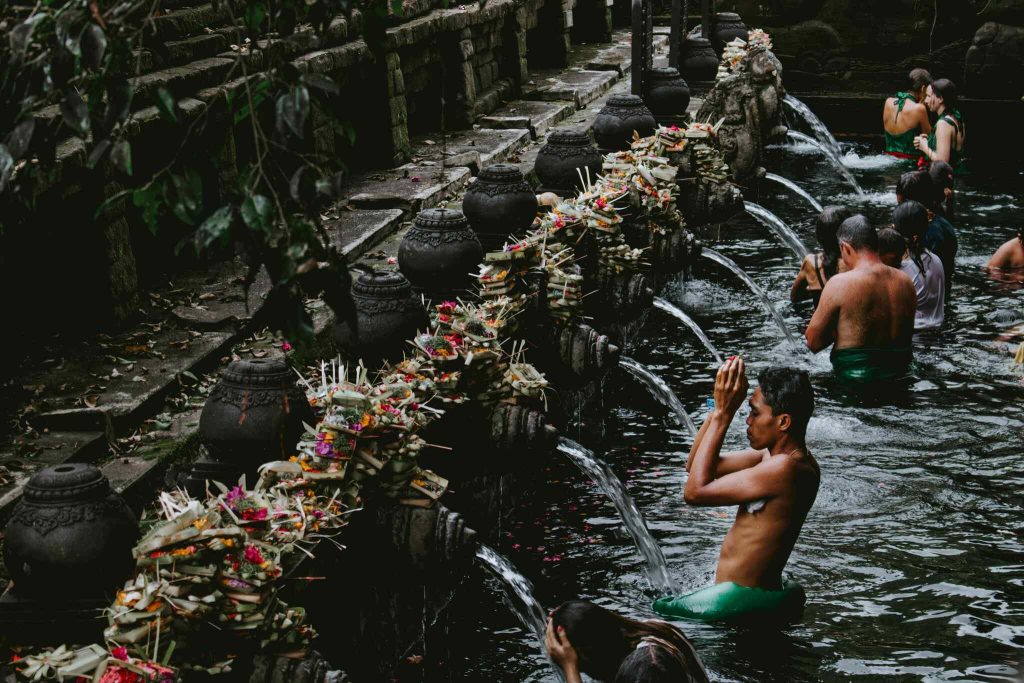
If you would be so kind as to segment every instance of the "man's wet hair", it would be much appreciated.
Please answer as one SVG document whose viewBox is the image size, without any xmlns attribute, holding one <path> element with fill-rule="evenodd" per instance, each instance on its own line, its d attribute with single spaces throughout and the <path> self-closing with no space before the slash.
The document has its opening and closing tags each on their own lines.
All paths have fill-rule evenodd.
<svg viewBox="0 0 1024 683">
<path fill-rule="evenodd" d="M 928 171 L 919 170 L 905 173 L 899 177 L 896 187 L 896 194 L 900 196 L 903 201 L 911 200 L 919 202 L 927 208 L 934 210 L 935 205 L 941 193 L 941 189 L 937 189 Z"/>
<path fill-rule="evenodd" d="M 837 238 L 840 243 L 846 242 L 856 251 L 867 250 L 878 252 L 878 233 L 863 214 L 857 214 L 841 222 L 837 234 Z"/>
<path fill-rule="evenodd" d="M 911 70 L 909 74 L 909 85 L 912 92 L 916 92 L 932 83 L 932 78 L 929 72 L 926 69 L 918 67 Z"/>
<path fill-rule="evenodd" d="M 791 434 L 803 438 L 810 418 L 814 410 L 814 398 L 812 386 L 807 372 L 789 367 L 773 366 L 762 370 L 758 375 L 758 383 L 765 402 L 772 410 L 773 415 L 790 414 L 792 422 Z"/>
<path fill-rule="evenodd" d="M 893 228 L 885 228 L 878 231 L 878 239 L 879 245 L 878 249 L 880 254 L 897 254 L 901 259 L 906 249 L 906 240 L 898 231 Z"/>
</svg>

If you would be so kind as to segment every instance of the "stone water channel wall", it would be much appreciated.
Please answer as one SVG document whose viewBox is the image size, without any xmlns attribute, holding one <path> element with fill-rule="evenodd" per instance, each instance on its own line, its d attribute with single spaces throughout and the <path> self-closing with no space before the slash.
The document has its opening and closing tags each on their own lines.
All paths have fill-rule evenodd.
<svg viewBox="0 0 1024 683">
<path fill-rule="evenodd" d="M 181 100 L 182 116 L 188 124 L 205 112 L 208 121 L 184 153 L 205 167 L 203 182 L 207 202 L 215 202 L 220 186 L 236 176 L 235 160 L 248 153 L 249 139 L 233 136 L 224 101 L 240 85 L 239 59 L 249 73 L 258 72 L 268 55 L 286 50 L 299 70 L 331 75 L 343 88 L 336 101 L 339 117 L 350 121 L 356 132 L 354 144 L 333 132 L 321 115 L 310 118 L 313 151 L 338 157 L 355 171 L 396 166 L 414 158 L 414 135 L 440 131 L 440 92 L 446 94 L 448 130 L 467 127 L 529 89 L 532 70 L 566 67 L 573 39 L 611 41 L 611 19 L 603 0 L 525 0 L 491 0 L 455 6 L 439 2 L 408 2 L 403 17 L 395 17 L 380 50 L 371 50 L 362 36 L 362 17 L 356 10 L 349 19 L 337 18 L 321 38 L 301 32 L 290 41 L 261 40 L 240 51 L 246 32 L 223 4 L 198 4 L 189 0 L 168 0 L 154 23 L 154 36 L 139 56 L 143 71 L 134 81 L 133 115 L 129 132 L 137 172 L 162 168 L 175 154 L 174 135 L 152 104 L 156 88 L 165 87 Z M 3 374 L 38 340 L 56 332 L 75 337 L 136 319 L 147 294 L 169 275 L 204 266 L 173 255 L 182 232 L 168 228 L 152 236 L 131 201 L 116 203 L 94 219 L 95 210 L 105 198 L 122 189 L 109 168 L 86 169 L 86 148 L 75 138 L 58 145 L 56 171 L 51 185 L 39 189 L 30 228 L 0 234 L 3 308 L 25 333 Z M 40 122 L 56 124 L 61 116 L 55 107 L 39 113 Z M 203 150 L 220 147 L 228 136 L 224 158 L 209 159 Z M 54 277 L 38 277 L 38 258 L 42 256 Z M 598 27 L 572 33 L 573 26 Z"/>
<path fill-rule="evenodd" d="M 469 576 L 466 551 L 471 536 L 458 518 L 439 506 L 430 509 L 382 506 L 358 516 L 345 538 L 351 550 L 333 558 L 328 552 L 308 573 L 330 575 L 333 581 L 308 584 L 290 602 L 310 605 L 331 657 L 361 673 L 359 680 L 389 680 L 399 669 L 411 667 L 407 658 L 429 648 L 428 666 L 407 671 L 402 680 L 441 675 L 429 667 L 445 668 L 446 656 L 436 656 L 455 641 L 454 622 L 443 615 L 459 583 Z M 162 357 L 147 355 L 127 365 L 145 381 L 119 383 L 110 368 L 92 370 L 106 373 L 98 380 L 109 384 L 83 405 L 42 410 L 33 420 L 44 432 L 38 441 L 35 466 L 66 461 L 101 461 L 103 471 L 137 510 L 149 502 L 169 465 L 197 457 L 196 425 L 208 380 L 201 375 L 227 353 L 264 354 L 277 352 L 268 338 L 242 341 L 227 328 L 243 319 L 242 302 L 207 306 L 197 318 L 195 310 L 176 310 L 178 322 L 190 322 L 192 329 L 149 330 L 149 340 L 141 347 L 175 349 Z M 449 151 L 465 156 L 469 165 L 439 172 L 429 161 L 435 146 L 420 141 L 422 178 L 402 168 L 353 185 L 349 205 L 332 225 L 340 244 L 354 257 L 379 245 L 384 254 L 393 253 L 400 235 L 394 232 L 411 213 L 435 204 L 463 187 L 472 169 L 500 160 L 517 161 L 529 177 L 538 146 L 532 138 L 569 118 L 572 125 L 588 124 L 603 104 L 602 97 L 629 69 L 628 36 L 620 34 L 611 47 L 570 52 L 578 67 L 531 83 L 539 99 L 514 102 L 489 114 L 488 121 L 503 128 L 470 131 L 451 142 Z M 497 530 L 500 517 L 510 511 L 500 484 L 508 475 L 467 468 L 454 504 L 483 529 Z M 143 420 L 167 408 L 165 401 L 181 388 L 187 374 L 197 378 L 196 401 L 149 429 L 136 452 L 103 462 L 107 440 L 129 433 Z M 42 369 L 33 380 L 71 395 L 88 387 L 75 386 L 74 369 Z M 0 503 L 8 514 L 28 471 L 18 473 L 15 487 L 8 486 Z M 595 375 L 576 390 L 580 396 L 600 399 L 600 385 Z M 317 328 L 325 338 L 332 321 L 318 308 Z M 109 339 L 117 354 L 132 345 L 125 339 Z M 260 286 L 256 287 L 249 303 L 258 308 Z M 189 343 L 177 344 L 175 338 L 181 331 Z M 232 277 L 230 268 L 221 276 Z"/>
</svg>

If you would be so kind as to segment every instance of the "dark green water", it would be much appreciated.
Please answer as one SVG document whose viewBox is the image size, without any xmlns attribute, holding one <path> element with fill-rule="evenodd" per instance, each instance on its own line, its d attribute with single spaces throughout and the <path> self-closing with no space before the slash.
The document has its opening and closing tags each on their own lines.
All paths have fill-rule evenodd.
<svg viewBox="0 0 1024 683">
<path fill-rule="evenodd" d="M 690 281 L 671 286 L 661 294 L 691 314 L 725 355 L 742 354 L 755 371 L 769 364 L 789 364 L 809 369 L 818 396 L 807 440 L 822 468 L 822 485 L 787 570 L 805 586 L 809 598 L 803 620 L 788 627 L 745 630 L 727 626 L 682 623 L 715 680 L 758 681 L 997 681 L 1018 680 L 1024 637 L 1024 386 L 1011 369 L 1012 343 L 997 341 L 1011 326 L 1002 310 L 1024 318 L 1024 289 L 990 281 L 980 269 L 991 253 L 1015 231 L 1024 197 L 1024 175 L 998 178 L 971 177 L 959 181 L 957 225 L 960 243 L 953 295 L 942 334 L 916 346 L 916 375 L 906 392 L 864 400 L 843 395 L 830 378 L 827 352 L 815 357 L 794 354 L 766 314 L 732 275 L 709 262 L 700 264 Z M 497 548 L 534 582 L 539 600 L 548 609 L 567 599 L 587 598 L 632 616 L 648 619 L 651 598 L 640 560 L 609 502 L 568 463 L 555 456 Z M 696 589 L 712 581 L 719 546 L 735 514 L 732 509 L 689 508 L 682 503 L 683 466 L 690 439 L 639 385 L 622 373 L 611 379 L 609 431 L 603 439 L 569 433 L 608 462 L 627 485 L 666 554 L 673 577 L 683 589 Z M 472 641 L 452 648 L 465 656 L 455 667 L 462 680 L 515 681 L 555 680 L 532 640 L 503 605 L 498 590 L 481 577 L 478 600 L 479 633 Z M 712 389 L 712 359 L 690 332 L 663 313 L 654 310 L 627 353 L 665 377 L 699 424 Z M 792 327 L 802 333 L 810 312 L 791 307 L 787 293 L 797 266 L 793 254 L 766 229 L 747 219 L 725 227 L 715 248 L 736 261 L 769 294 Z M 872 156 L 854 170 L 869 196 L 858 202 L 814 156 L 788 153 L 776 172 L 795 180 L 824 203 L 846 203 L 878 222 L 888 221 L 898 169 Z M 806 243 L 814 249 L 813 212 L 804 201 L 771 183 L 758 201 L 791 224 Z M 730 431 L 727 448 L 745 447 L 742 410 Z"/>
</svg>

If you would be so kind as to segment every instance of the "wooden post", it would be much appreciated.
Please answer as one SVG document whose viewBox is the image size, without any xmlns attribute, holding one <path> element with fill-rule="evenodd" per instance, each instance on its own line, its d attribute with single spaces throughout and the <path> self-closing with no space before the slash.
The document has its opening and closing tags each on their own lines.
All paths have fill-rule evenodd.
<svg viewBox="0 0 1024 683">
<path fill-rule="evenodd" d="M 710 40 L 711 36 L 711 26 L 714 10 L 714 0 L 702 0 L 701 5 L 702 37 Z"/>
<path fill-rule="evenodd" d="M 669 67 L 678 68 L 679 64 L 680 41 L 682 40 L 681 25 L 680 19 L 681 9 L 680 4 L 682 0 L 672 0 L 671 13 L 671 19 L 669 41 Z"/>
</svg>

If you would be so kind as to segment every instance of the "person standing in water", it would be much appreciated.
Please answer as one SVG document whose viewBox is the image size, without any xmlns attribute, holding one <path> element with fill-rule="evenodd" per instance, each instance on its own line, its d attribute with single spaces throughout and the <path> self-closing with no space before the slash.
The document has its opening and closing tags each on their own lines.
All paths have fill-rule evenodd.
<svg viewBox="0 0 1024 683">
<path fill-rule="evenodd" d="M 791 288 L 790 296 L 793 303 L 810 298 L 816 306 L 825 283 L 837 272 L 840 265 L 840 255 L 836 232 L 840 224 L 852 214 L 846 207 L 834 205 L 825 207 L 816 219 L 816 237 L 823 252 L 811 254 L 806 256 Z"/>
<path fill-rule="evenodd" d="M 893 214 L 894 227 L 906 241 L 907 251 L 899 268 L 911 278 L 916 294 L 916 309 L 914 327 L 915 332 L 932 331 L 941 328 L 944 321 L 945 285 L 945 278 L 942 261 L 932 252 L 925 247 L 925 236 L 929 226 L 927 209 L 919 202 L 908 200 L 898 205 Z"/>
<path fill-rule="evenodd" d="M 886 265 L 897 269 L 901 268 L 903 258 L 906 252 L 907 244 L 904 238 L 899 232 L 892 228 L 884 228 L 878 231 L 879 247 L 879 258 Z"/>
<path fill-rule="evenodd" d="M 815 353 L 832 345 L 831 359 L 835 375 L 841 379 L 857 382 L 895 379 L 905 374 L 912 359 L 911 345 L 917 298 L 913 283 L 905 273 L 885 265 L 879 258 L 877 233 L 864 216 L 859 214 L 844 221 L 839 228 L 838 239 L 846 271 L 831 278 L 824 288 L 819 304 L 805 332 L 807 346 Z"/>
<path fill-rule="evenodd" d="M 965 128 L 962 115 L 958 109 L 958 96 L 955 84 L 947 79 L 939 79 L 928 85 L 925 104 L 929 111 L 937 115 L 938 119 L 930 133 L 918 135 L 914 140 L 914 145 L 924 155 L 918 163 L 923 166 L 934 161 L 944 161 L 952 167 L 955 173 L 965 171 L 963 150 L 965 143 Z"/>
<path fill-rule="evenodd" d="M 992 273 L 1014 281 L 1024 279 L 1024 228 L 1018 227 L 1016 237 L 1001 245 L 988 262 L 986 269 Z"/>
<path fill-rule="evenodd" d="M 886 99 L 883 109 L 883 124 L 886 153 L 893 156 L 916 161 L 921 155 L 914 142 L 917 135 L 930 133 L 932 128 L 927 109 L 924 105 L 926 89 L 932 80 L 928 71 L 922 68 L 915 68 L 909 73 L 909 90 L 899 92 L 893 97 Z"/>
<path fill-rule="evenodd" d="M 955 267 L 955 260 L 958 249 L 958 239 L 956 229 L 940 212 L 939 205 L 944 195 L 940 187 L 936 185 L 928 172 L 921 170 L 901 174 L 896 187 L 896 198 L 898 204 L 908 201 L 917 201 L 928 210 L 929 225 L 924 240 L 924 246 L 939 257 L 943 265 L 945 280 L 945 299 L 950 301 L 952 281 Z"/>
<path fill-rule="evenodd" d="M 589 601 L 573 600 L 564 603 L 551 612 L 547 622 L 545 643 L 549 656 L 562 670 L 568 683 L 581 683 L 581 672 L 599 681 L 619 683 L 707 683 L 709 679 L 703 665 L 691 643 L 677 627 L 662 621 L 640 621 L 624 617 Z"/>
<path fill-rule="evenodd" d="M 805 444 L 806 428 L 814 408 L 813 392 L 807 372 L 790 368 L 774 367 L 763 370 L 758 377 L 759 385 L 749 400 L 750 413 L 746 420 L 750 450 L 721 454 L 727 430 L 747 396 L 748 384 L 743 360 L 734 356 L 721 365 L 715 378 L 714 405 L 695 438 L 687 462 L 688 477 L 682 497 L 690 506 L 738 506 L 735 521 L 724 539 L 719 556 L 714 585 L 682 596 L 661 598 L 652 605 L 655 612 L 664 616 L 706 620 L 733 620 L 755 615 L 791 616 L 802 608 L 805 598 L 803 590 L 795 581 L 783 578 L 783 572 L 816 495 L 820 480 L 820 468 Z"/>
</svg>

